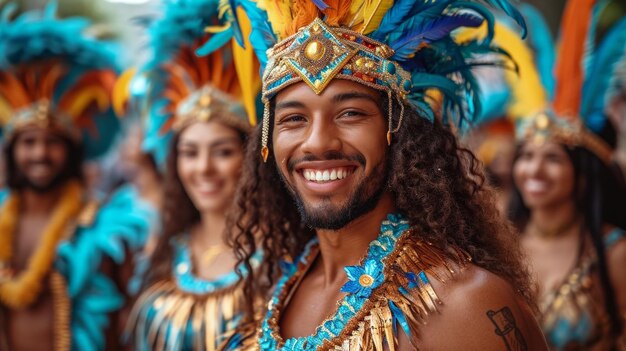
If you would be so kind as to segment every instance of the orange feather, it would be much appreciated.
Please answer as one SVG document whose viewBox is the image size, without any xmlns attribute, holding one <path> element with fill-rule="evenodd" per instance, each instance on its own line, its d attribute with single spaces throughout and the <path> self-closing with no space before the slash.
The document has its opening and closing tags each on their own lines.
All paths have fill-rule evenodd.
<svg viewBox="0 0 626 351">
<path fill-rule="evenodd" d="M 30 97 L 22 83 L 12 74 L 7 72 L 0 72 L 0 93 L 14 109 L 18 109 L 23 108 L 29 105 L 31 101 Z"/>
<path fill-rule="evenodd" d="M 309 0 L 294 0 L 292 8 L 292 18 L 293 18 L 288 35 L 291 35 L 297 32 L 300 28 L 304 27 L 309 24 L 319 16 L 319 10 L 313 2 Z"/>
<path fill-rule="evenodd" d="M 63 94 L 58 103 L 58 107 L 61 111 L 70 112 L 70 110 L 75 119 L 81 119 L 86 109 L 94 103 L 97 103 L 101 111 L 110 105 L 111 97 L 116 78 L 115 72 L 108 70 L 92 70 L 82 75 L 79 80 L 74 83 L 70 89 Z M 102 97 L 102 94 L 95 94 L 91 95 L 94 100 L 89 103 L 81 103 L 82 107 L 78 110 L 76 110 L 75 99 L 84 91 L 91 90 L 89 89 L 96 88 L 103 91 L 106 96 L 106 106 L 100 106 L 105 101 Z M 99 99 L 96 101 L 96 96 Z"/>
<path fill-rule="evenodd" d="M 59 64 L 55 64 L 49 69 L 47 74 L 42 79 L 40 83 L 41 85 L 41 95 L 49 98 L 49 99 L 53 96 L 56 85 L 61 78 L 67 71 L 63 65 Z"/>
<path fill-rule="evenodd" d="M 350 14 L 351 1 L 343 0 L 327 0 L 326 3 L 329 6 L 326 10 L 322 11 L 326 17 L 325 16 L 325 21 L 328 25 L 333 26 L 338 26 L 345 25 Z"/>
<path fill-rule="evenodd" d="M 582 87 L 584 80 L 583 64 L 582 60 L 585 52 L 585 43 L 591 25 L 592 13 L 596 0 L 578 0 L 576 1 L 569 1 L 565 10 L 562 22 L 561 31 L 561 43 L 555 70 L 556 82 L 557 82 L 553 107 L 556 114 L 562 116 L 567 116 L 576 117 L 579 112 L 582 91 Z"/>
</svg>

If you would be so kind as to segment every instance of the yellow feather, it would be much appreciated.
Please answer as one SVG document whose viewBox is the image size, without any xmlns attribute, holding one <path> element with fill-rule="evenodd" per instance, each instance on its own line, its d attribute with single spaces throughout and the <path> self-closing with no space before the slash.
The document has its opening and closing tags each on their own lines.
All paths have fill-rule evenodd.
<svg viewBox="0 0 626 351">
<path fill-rule="evenodd" d="M 244 41 L 244 49 L 236 43 L 234 39 L 232 45 L 234 62 L 241 88 L 241 100 L 246 110 L 251 125 L 255 126 L 257 122 L 256 117 L 256 97 L 261 88 L 261 78 L 259 72 L 259 65 L 254 52 L 252 45 L 249 40 L 249 37 L 252 29 L 250 21 L 245 12 L 241 7 L 236 9 Z"/>
<path fill-rule="evenodd" d="M 496 23 L 495 27 L 494 44 L 509 53 L 517 64 L 519 70 L 519 74 L 512 70 L 505 71 L 505 78 L 512 89 L 512 99 L 507 110 L 507 116 L 514 118 L 523 118 L 532 116 L 546 108 L 548 104 L 547 94 L 539 76 L 535 63 L 534 54 L 530 48 L 522 40 L 517 33 L 500 23 Z M 457 42 L 463 42 L 475 38 L 483 38 L 486 34 L 486 27 L 484 25 L 476 29 L 466 29 L 459 33 L 455 38 Z"/>
<path fill-rule="evenodd" d="M 114 86 L 112 96 L 112 102 L 113 108 L 115 112 L 118 117 L 123 117 L 126 113 L 125 106 L 129 99 L 130 95 L 130 85 L 136 73 L 136 68 L 132 68 L 125 71 L 117 80 Z"/>
<path fill-rule="evenodd" d="M 394 0 L 366 0 L 363 10 L 364 22 L 362 30 L 361 28 L 361 33 L 366 35 L 376 30 L 380 24 L 384 15 L 393 5 Z"/>
<path fill-rule="evenodd" d="M 10 105 L 6 100 L 1 97 L 0 98 L 0 125 L 5 125 L 9 123 L 11 119 L 13 114 L 13 110 Z"/>
<path fill-rule="evenodd" d="M 356 1 L 353 1 L 350 7 L 349 13 L 350 13 L 351 20 L 348 25 L 351 29 L 357 31 L 358 27 L 362 25 L 364 21 L 363 9 L 367 0 L 360 0 Z"/>
<path fill-rule="evenodd" d="M 204 29 L 205 32 L 213 34 L 220 33 L 230 28 L 232 24 L 228 23 L 227 24 L 219 26 L 220 25 L 213 26 L 209 26 Z"/>
<path fill-rule="evenodd" d="M 109 96 L 105 90 L 98 86 L 93 86 L 83 90 L 73 99 L 66 112 L 75 120 L 80 116 L 91 103 L 95 102 L 97 105 L 100 111 L 104 111 L 109 105 Z"/>
<path fill-rule="evenodd" d="M 259 0 L 257 5 L 260 9 L 264 9 L 267 13 L 269 22 L 271 23 L 273 31 L 277 36 L 279 40 L 283 39 L 290 35 L 289 31 L 293 19 L 291 11 L 291 0 Z"/>
</svg>

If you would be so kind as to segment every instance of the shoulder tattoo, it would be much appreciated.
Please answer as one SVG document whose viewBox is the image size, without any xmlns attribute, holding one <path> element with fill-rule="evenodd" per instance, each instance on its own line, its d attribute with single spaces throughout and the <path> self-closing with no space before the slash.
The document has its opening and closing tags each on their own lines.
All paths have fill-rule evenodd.
<svg viewBox="0 0 626 351">
<path fill-rule="evenodd" d="M 504 307 L 501 309 L 496 311 L 490 310 L 486 313 L 488 317 L 495 326 L 495 333 L 502 338 L 506 346 L 506 351 L 527 351 L 527 344 L 519 328 L 517 327 L 515 319 L 509 307 Z"/>
</svg>

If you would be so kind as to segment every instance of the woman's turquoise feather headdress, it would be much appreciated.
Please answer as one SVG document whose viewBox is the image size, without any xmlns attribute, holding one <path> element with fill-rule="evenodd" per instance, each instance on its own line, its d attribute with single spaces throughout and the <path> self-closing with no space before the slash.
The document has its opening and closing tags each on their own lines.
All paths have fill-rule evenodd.
<svg viewBox="0 0 626 351">
<path fill-rule="evenodd" d="M 169 148 L 170 141 L 176 131 L 196 120 L 207 120 L 216 116 L 228 119 L 228 123 L 241 130 L 248 130 L 256 121 L 254 100 L 260 87 L 257 61 L 253 60 L 253 52 L 249 50 L 247 62 L 245 50 L 233 43 L 238 37 L 244 45 L 243 39 L 235 34 L 230 26 L 233 15 L 228 6 L 217 0 L 164 0 L 161 7 L 162 17 L 148 23 L 151 58 L 127 84 L 127 94 L 134 95 L 133 88 L 140 79 L 142 91 L 138 98 L 144 100 L 141 105 L 146 107 L 144 150 L 152 154 L 159 165 L 164 165 Z M 219 33 L 212 32 L 211 27 L 222 29 Z M 241 78 L 244 72 L 250 72 L 245 80 Z M 258 82 L 255 89 L 254 76 Z"/>
<path fill-rule="evenodd" d="M 84 143 L 87 158 L 97 157 L 108 150 L 121 126 L 111 108 L 111 96 L 118 70 L 114 46 L 86 35 L 90 22 L 84 18 L 56 19 L 56 2 L 50 2 L 43 11 L 31 11 L 12 19 L 15 6 L 10 3 L 4 6 L 0 14 L 0 127 L 5 138 L 9 138 L 22 128 L 33 124 L 58 128 L 71 137 Z"/>
<path fill-rule="evenodd" d="M 265 107 L 263 122 L 262 155 L 266 160 L 270 151 L 267 146 L 269 131 L 269 102 L 277 92 L 296 82 L 304 82 L 319 95 L 332 79 L 348 79 L 387 93 L 391 106 L 395 100 L 402 108 L 407 102 L 431 120 L 435 114 L 427 101 L 427 90 L 436 89 L 443 94 L 443 119 L 455 118 L 459 123 L 468 119 L 480 108 L 471 69 L 473 65 L 485 63 L 475 61 L 475 54 L 498 51 L 490 47 L 494 18 L 488 6 L 499 8 L 514 18 L 525 33 L 525 25 L 521 14 L 506 0 L 465 1 L 453 0 L 396 0 L 324 0 L 259 0 L 255 2 L 243 0 L 232 6 L 242 6 L 253 26 L 251 41 L 264 68 L 262 96 Z M 457 44 L 450 34 L 458 28 L 479 26 L 487 21 L 488 34 L 483 40 Z M 393 126 L 389 115 L 388 142 L 401 125 Z"/>
</svg>

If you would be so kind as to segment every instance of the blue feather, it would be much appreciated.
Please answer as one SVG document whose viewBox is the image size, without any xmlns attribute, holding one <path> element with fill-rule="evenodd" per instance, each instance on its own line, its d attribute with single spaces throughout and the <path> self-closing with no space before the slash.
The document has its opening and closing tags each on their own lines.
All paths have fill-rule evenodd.
<svg viewBox="0 0 626 351">
<path fill-rule="evenodd" d="M 316 6 L 319 10 L 325 10 L 330 7 L 322 0 L 311 0 Z"/>
<path fill-rule="evenodd" d="M 256 2 L 248 0 L 239 0 L 238 5 L 243 7 L 252 25 L 252 30 L 249 38 L 251 43 L 253 43 L 253 48 L 257 57 L 261 65 L 261 70 L 264 68 L 267 62 L 267 50 L 272 47 L 278 41 L 271 27 L 266 13 L 257 7 Z"/>
<path fill-rule="evenodd" d="M 468 9 L 474 11 L 482 17 L 487 25 L 487 33 L 484 39 L 483 38 L 483 43 L 488 44 L 493 40 L 494 32 L 494 28 L 495 18 L 492 12 L 487 8 L 483 5 L 466 1 L 461 1 L 454 3 L 453 8 L 461 8 Z"/>
<path fill-rule="evenodd" d="M 540 78 L 550 100 L 552 99 L 556 83 L 553 72 L 555 59 L 556 59 L 554 39 L 545 20 L 539 11 L 530 5 L 526 4 L 521 4 L 520 9 L 529 25 L 528 39 L 535 53 L 535 61 Z"/>
<path fill-rule="evenodd" d="M 395 38 L 403 36 L 403 30 L 399 27 L 410 27 L 405 22 L 415 23 L 439 17 L 444 11 L 454 0 L 445 0 L 434 2 L 427 1 L 421 2 L 402 0 L 393 4 L 395 5 L 386 13 L 381 22 L 381 26 L 374 32 L 370 35 L 373 39 L 384 40 L 387 36 L 392 34 Z"/>
<path fill-rule="evenodd" d="M 233 37 L 233 30 L 231 25 L 231 27 L 221 32 L 215 34 L 206 42 L 200 47 L 196 51 L 197 56 L 203 56 L 208 55 L 214 52 L 228 43 Z"/>
<path fill-rule="evenodd" d="M 72 351 L 97 351 L 96 346 L 89 337 L 88 332 L 81 328 L 76 328 L 72 324 Z"/>
<path fill-rule="evenodd" d="M 593 131 L 600 132 L 604 126 L 606 119 L 604 112 L 605 107 L 608 103 L 613 94 L 614 84 L 611 84 L 615 77 L 614 72 L 618 64 L 626 62 L 626 17 L 614 25 L 598 46 L 591 66 L 591 71 L 588 75 L 583 87 L 584 92 L 581 103 L 580 114 L 584 121 L 586 126 Z"/>
<path fill-rule="evenodd" d="M 527 29 L 525 21 L 523 16 L 518 9 L 514 6 L 507 0 L 484 0 L 488 3 L 493 6 L 501 9 L 509 16 L 520 26 L 522 39 L 526 37 Z"/>
<path fill-rule="evenodd" d="M 397 0 L 394 4 L 388 11 L 384 16 L 377 30 L 373 32 L 370 36 L 374 39 L 379 40 L 383 40 L 387 35 L 389 33 L 399 26 L 405 18 L 405 17 L 413 7 L 415 3 L 415 0 Z"/>
<path fill-rule="evenodd" d="M 400 61 L 408 59 L 416 52 L 421 45 L 430 43 L 450 35 L 450 32 L 460 27 L 478 27 L 484 21 L 480 18 L 470 14 L 459 14 L 461 15 L 446 16 L 423 22 L 419 25 L 413 27 L 412 31 L 407 33 L 400 39 L 390 44 L 390 46 L 395 52 L 394 59 Z"/>
<path fill-rule="evenodd" d="M 233 32 L 233 35 L 235 39 L 240 46 L 244 47 L 244 41 L 242 32 L 239 25 L 239 21 L 236 9 L 237 9 L 237 5 L 236 0 L 228 0 L 230 11 L 232 18 L 227 19 L 232 23 L 230 27 Z"/>
<path fill-rule="evenodd" d="M 57 1 L 50 1 L 45 7 L 44 9 L 43 18 L 46 19 L 50 20 L 51 19 L 55 19 L 57 12 L 58 9 L 58 5 Z"/>
<path fill-rule="evenodd" d="M 10 21 L 11 17 L 15 14 L 17 10 L 17 6 L 14 2 L 10 2 L 3 7 L 1 12 L 0 13 L 0 21 L 2 22 L 6 22 Z"/>
</svg>

